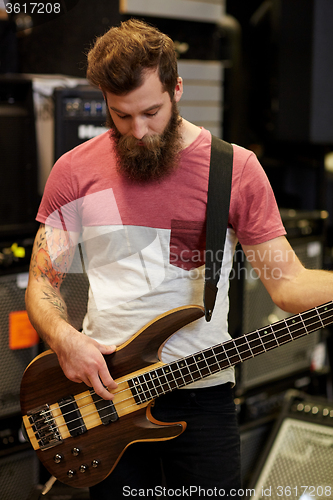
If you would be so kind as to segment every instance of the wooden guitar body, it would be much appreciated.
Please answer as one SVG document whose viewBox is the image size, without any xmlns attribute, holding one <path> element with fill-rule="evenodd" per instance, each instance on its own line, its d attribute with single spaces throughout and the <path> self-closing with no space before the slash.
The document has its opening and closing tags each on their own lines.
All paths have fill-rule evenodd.
<svg viewBox="0 0 333 500">
<path fill-rule="evenodd" d="M 40 459 L 53 476 L 65 483 L 77 487 L 91 486 L 101 481 L 112 472 L 126 448 L 137 441 L 152 441 L 172 439 L 182 433 L 186 427 L 186 422 L 165 423 L 156 421 L 151 414 L 151 407 L 156 397 L 182 387 L 285 344 L 333 323 L 333 301 L 322 305 L 241 336 L 205 349 L 167 364 L 160 361 L 159 352 L 166 340 L 180 328 L 204 315 L 203 307 L 196 306 L 180 307 L 158 317 L 147 325 L 112 354 L 105 357 L 110 372 L 118 384 L 113 401 L 109 402 L 99 398 L 88 386 L 71 382 L 64 376 L 55 354 L 49 351 L 38 356 L 28 367 L 23 376 L 21 387 L 21 406 L 24 424 L 29 438 Z"/>
<path fill-rule="evenodd" d="M 91 389 L 84 384 L 77 384 L 67 379 L 63 373 L 55 353 L 48 351 L 40 355 L 29 365 L 24 374 L 21 385 L 21 407 L 25 427 L 30 440 L 39 458 L 49 472 L 63 483 L 76 487 L 92 486 L 101 481 L 112 472 L 125 450 L 130 444 L 141 441 L 152 441 L 172 439 L 181 434 L 186 428 L 186 422 L 166 423 L 156 421 L 150 413 L 154 398 L 140 403 L 134 397 L 128 382 L 131 377 L 139 375 L 148 368 L 159 368 L 164 366 L 158 355 L 161 346 L 178 329 L 203 316 L 203 309 L 194 305 L 178 308 L 158 317 L 141 330 L 128 342 L 119 347 L 116 352 L 105 357 L 111 374 L 118 384 L 112 405 L 93 394 Z M 71 416 L 67 417 L 66 406 Z M 73 419 L 76 423 L 73 428 Z"/>
</svg>

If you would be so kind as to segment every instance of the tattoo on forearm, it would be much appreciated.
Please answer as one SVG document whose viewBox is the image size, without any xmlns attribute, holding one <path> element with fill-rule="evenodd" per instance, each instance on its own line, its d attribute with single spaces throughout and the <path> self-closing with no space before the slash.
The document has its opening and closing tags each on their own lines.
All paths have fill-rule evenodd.
<svg viewBox="0 0 333 500">
<path fill-rule="evenodd" d="M 47 301 L 54 306 L 54 308 L 58 310 L 62 319 L 67 320 L 67 309 L 65 304 L 61 297 L 58 294 L 52 287 L 45 287 L 43 290 L 44 297 L 42 298 Z"/>
</svg>

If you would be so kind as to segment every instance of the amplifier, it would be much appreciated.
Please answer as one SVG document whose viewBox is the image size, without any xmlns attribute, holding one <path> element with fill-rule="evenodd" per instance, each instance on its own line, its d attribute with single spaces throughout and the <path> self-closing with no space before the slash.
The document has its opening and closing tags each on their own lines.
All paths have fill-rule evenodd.
<svg viewBox="0 0 333 500">
<path fill-rule="evenodd" d="M 0 276 L 0 301 L 1 305 L 0 316 L 0 343 L 1 353 L 0 376 L 1 380 L 0 395 L 0 417 L 6 416 L 20 411 L 20 385 L 22 376 L 26 367 L 37 354 L 38 349 L 37 345 L 31 347 L 16 349 L 11 349 L 9 345 L 9 319 L 11 313 L 19 311 L 25 311 L 25 293 L 27 281 L 27 273 L 20 273 Z"/>
<path fill-rule="evenodd" d="M 310 499 L 333 498 L 332 462 L 333 458 L 333 403 L 323 399 L 313 397 L 297 391 L 292 390 L 287 393 L 284 407 L 270 437 L 250 484 L 251 494 L 250 498 L 254 500 L 268 497 L 273 500 L 290 497 L 305 500 Z"/>
<path fill-rule="evenodd" d="M 82 85 L 72 88 L 61 88 L 54 90 L 54 103 L 55 107 L 54 112 L 55 134 L 55 161 L 63 154 L 78 145 L 106 131 L 105 125 L 106 117 L 106 105 L 101 91 L 92 87 Z"/>
<path fill-rule="evenodd" d="M 4 500 L 27 500 L 29 491 L 38 483 L 39 475 L 39 462 L 36 453 L 32 450 L 15 453 L 0 458 L 0 484 L 1 498 Z"/>
<path fill-rule="evenodd" d="M 0 456 L 3 456 L 12 453 L 25 450 L 23 448 L 30 448 L 30 444 L 27 443 L 21 429 L 22 422 L 22 418 L 20 413 L 16 413 L 7 417 L 0 418 Z"/>
</svg>

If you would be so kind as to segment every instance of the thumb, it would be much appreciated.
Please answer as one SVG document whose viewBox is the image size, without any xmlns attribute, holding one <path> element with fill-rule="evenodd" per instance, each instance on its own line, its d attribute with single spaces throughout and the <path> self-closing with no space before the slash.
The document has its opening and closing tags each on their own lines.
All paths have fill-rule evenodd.
<svg viewBox="0 0 333 500">
<path fill-rule="evenodd" d="M 99 348 L 100 352 L 104 355 L 113 353 L 116 349 L 116 345 L 109 345 L 99 344 Z"/>
</svg>

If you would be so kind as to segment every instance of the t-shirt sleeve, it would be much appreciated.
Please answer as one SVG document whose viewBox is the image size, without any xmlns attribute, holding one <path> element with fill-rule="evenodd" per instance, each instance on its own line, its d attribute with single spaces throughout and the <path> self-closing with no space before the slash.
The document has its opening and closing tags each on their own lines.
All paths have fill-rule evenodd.
<svg viewBox="0 0 333 500">
<path fill-rule="evenodd" d="M 280 215 L 274 194 L 268 179 L 255 154 L 245 149 L 238 146 L 233 146 L 234 150 L 233 175 L 229 217 L 229 224 L 234 230 L 240 243 L 247 245 L 252 245 L 259 244 L 272 239 L 286 234 Z"/>
<path fill-rule="evenodd" d="M 46 183 L 42 199 L 36 218 L 37 221 L 60 229 L 79 232 L 81 229 L 81 224 L 79 214 L 79 202 L 71 176 L 71 168 L 70 153 L 67 153 L 57 161 L 51 171 Z"/>
</svg>

